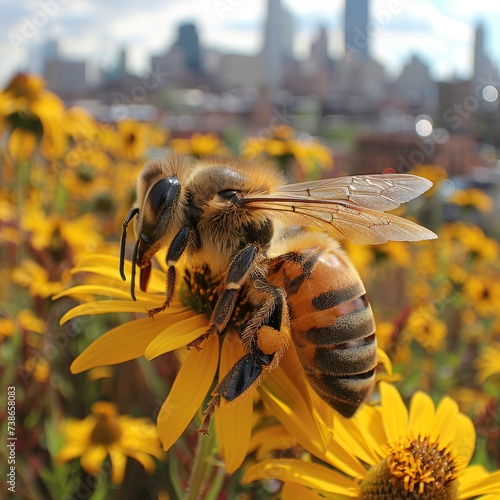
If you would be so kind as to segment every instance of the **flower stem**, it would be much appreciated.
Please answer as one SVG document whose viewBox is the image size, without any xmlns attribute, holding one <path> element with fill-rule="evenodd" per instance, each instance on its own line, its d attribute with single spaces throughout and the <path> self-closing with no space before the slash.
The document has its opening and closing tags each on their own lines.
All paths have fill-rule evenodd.
<svg viewBox="0 0 500 500">
<path fill-rule="evenodd" d="M 212 471 L 213 465 L 210 459 L 211 458 L 215 442 L 215 434 L 213 430 L 210 434 L 205 436 L 199 435 L 194 463 L 192 470 L 187 492 L 184 500 L 196 500 L 200 498 L 204 487 L 206 484 L 208 477 Z"/>
</svg>

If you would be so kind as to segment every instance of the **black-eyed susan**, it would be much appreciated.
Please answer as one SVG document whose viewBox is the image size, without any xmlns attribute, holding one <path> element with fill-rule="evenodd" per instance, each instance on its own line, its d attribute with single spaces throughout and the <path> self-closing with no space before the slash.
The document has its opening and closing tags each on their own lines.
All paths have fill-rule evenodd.
<svg viewBox="0 0 500 500">
<path fill-rule="evenodd" d="M 248 319 L 250 310 L 244 301 L 240 302 L 224 336 L 210 335 L 201 345 L 201 350 L 184 348 L 208 331 L 209 315 L 217 297 L 219 283 L 213 283 L 208 275 L 201 271 L 186 272 L 178 296 L 165 312 L 155 315 L 154 320 L 147 316 L 130 321 L 112 329 L 93 342 L 71 365 L 72 372 L 77 373 L 99 366 L 116 364 L 144 356 L 149 360 L 177 349 L 183 364 L 159 412 L 157 420 L 158 432 L 165 450 L 169 449 L 178 439 L 199 411 L 205 409 L 203 404 L 211 389 L 244 354 L 240 336 L 236 330 Z M 153 270 L 148 292 L 136 291 L 136 301 L 131 301 L 129 286 L 119 278 L 119 258 L 103 255 L 94 255 L 83 259 L 72 272 L 84 272 L 91 281 L 62 292 L 56 297 L 71 296 L 87 302 L 73 308 L 62 318 L 61 323 L 80 315 L 126 312 L 140 314 L 163 303 L 165 291 L 165 273 L 157 269 Z M 215 431 L 220 453 L 225 463 L 226 471 L 232 473 L 241 465 L 248 451 L 253 420 L 253 400 L 250 389 L 246 398 L 233 405 L 223 403 L 215 411 Z M 296 368 L 301 365 L 296 357 L 294 363 L 289 360 L 297 354 L 289 347 L 277 368 L 270 373 L 263 385 L 272 384 L 277 380 L 286 380 L 296 398 L 294 407 L 303 414 L 308 414 L 310 426 L 306 432 L 315 432 L 319 438 L 319 431 L 314 431 L 315 419 L 311 411 L 308 385 L 303 371 Z M 94 295 L 109 296 L 109 300 L 92 300 Z M 126 262 L 126 274 L 130 275 L 131 267 L 130 262 Z"/>
<path fill-rule="evenodd" d="M 482 383 L 492 376 L 498 376 L 500 373 L 500 342 L 496 342 L 484 347 L 481 354 L 476 361 L 477 377 L 478 381 Z"/>
<path fill-rule="evenodd" d="M 29 290 L 29 294 L 33 297 L 47 298 L 63 290 L 70 282 L 70 277 L 67 273 L 60 279 L 52 280 L 47 269 L 46 269 L 33 260 L 26 259 L 21 261 L 19 265 L 12 270 L 11 276 L 14 283 Z"/>
<path fill-rule="evenodd" d="M 215 133 L 194 133 L 190 138 L 182 138 L 180 137 L 171 139 L 169 144 L 172 148 L 180 153 L 198 158 L 211 155 L 225 155 L 229 154 L 229 151 L 220 138 Z"/>
<path fill-rule="evenodd" d="M 493 199 L 483 191 L 476 188 L 470 188 L 463 190 L 457 190 L 446 200 L 450 203 L 456 204 L 465 209 L 472 209 L 487 213 L 492 211 L 494 204 Z"/>
<path fill-rule="evenodd" d="M 406 323 L 404 330 L 405 334 L 411 339 L 415 340 L 426 349 L 432 352 L 438 351 L 444 347 L 448 329 L 446 323 L 438 317 L 435 308 L 431 305 L 423 305 L 412 311 Z"/>
<path fill-rule="evenodd" d="M 243 157 L 252 160 L 259 158 L 277 160 L 281 169 L 294 176 L 298 180 L 317 178 L 322 171 L 331 169 L 333 165 L 333 155 L 332 151 L 315 138 L 309 136 L 305 138 L 297 138 L 293 129 L 286 125 L 279 125 L 269 129 L 268 134 L 261 137 L 251 137 L 245 140 L 241 147 L 241 153 Z"/>
<path fill-rule="evenodd" d="M 277 478 L 285 483 L 283 498 L 324 498 L 343 500 L 358 498 L 366 500 L 385 499 L 398 499 L 447 500 L 476 498 L 480 496 L 495 498 L 500 494 L 500 471 L 489 474 L 483 467 L 469 465 L 475 446 L 475 429 L 470 419 L 459 411 L 457 404 L 446 396 L 436 408 L 431 398 L 423 392 L 416 392 L 412 399 L 408 410 L 395 387 L 382 382 L 380 386 L 381 394 L 381 405 L 376 407 L 364 406 L 352 420 L 336 417 L 333 428 L 334 434 L 331 447 L 327 450 L 322 447 L 322 443 L 309 440 L 307 450 L 324 462 L 290 459 L 268 459 L 254 465 L 246 471 L 242 482 Z"/>
<path fill-rule="evenodd" d="M 433 185 L 425 194 L 424 196 L 428 197 L 434 195 L 440 184 L 444 180 L 448 178 L 447 172 L 442 166 L 436 165 L 425 164 L 421 164 L 416 166 L 412 169 L 410 173 L 418 176 L 423 177 L 432 181 Z"/>
<path fill-rule="evenodd" d="M 150 420 L 143 418 L 134 418 L 128 415 L 119 415 L 116 406 L 112 403 L 100 401 L 93 404 L 91 414 L 82 420 L 72 419 L 66 420 L 63 425 L 64 444 L 57 457 L 58 462 L 63 463 L 79 457 L 81 466 L 88 474 L 97 475 L 101 470 L 104 461 L 108 455 L 111 461 L 111 481 L 117 485 L 123 481 L 127 459 L 130 457 L 142 464 L 147 473 L 152 474 L 156 467 L 152 456 L 161 459 L 163 455 L 155 426 Z"/>
<path fill-rule="evenodd" d="M 490 273 L 471 275 L 464 285 L 463 291 L 465 299 L 471 304 L 478 315 L 482 317 L 494 317 L 499 314 L 500 308 L 500 284 L 498 280 L 498 275 Z"/>
<path fill-rule="evenodd" d="M 14 159 L 22 160 L 27 158 L 24 148 L 25 146 L 32 154 L 36 140 L 41 140 L 41 150 L 45 156 L 52 159 L 57 157 L 61 149 L 61 143 L 65 140 L 58 125 L 64 114 L 64 106 L 62 101 L 53 93 L 45 89 L 45 81 L 39 76 L 20 73 L 14 76 L 0 95 L 0 120 L 4 122 L 7 128 L 16 133 L 10 135 L 8 147 Z"/>
</svg>

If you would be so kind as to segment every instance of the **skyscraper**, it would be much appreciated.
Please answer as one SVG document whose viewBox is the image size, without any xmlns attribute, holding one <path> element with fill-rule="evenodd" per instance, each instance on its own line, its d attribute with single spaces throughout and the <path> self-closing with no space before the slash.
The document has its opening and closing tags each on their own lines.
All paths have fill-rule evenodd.
<svg viewBox="0 0 500 500">
<path fill-rule="evenodd" d="M 485 29 L 483 23 L 479 23 L 476 27 L 475 35 L 473 76 L 475 80 L 480 80 L 484 87 L 487 83 L 497 85 L 499 75 L 498 74 L 498 70 L 486 52 L 485 45 Z"/>
<path fill-rule="evenodd" d="M 281 83 L 282 71 L 281 44 L 281 31 L 282 27 L 281 20 L 281 0 L 268 0 L 268 14 L 265 27 L 265 37 L 263 51 L 265 61 L 266 79 L 266 83 L 272 88 L 278 87 Z"/>
<path fill-rule="evenodd" d="M 179 26 L 178 33 L 178 38 L 174 45 L 175 46 L 181 48 L 184 54 L 186 68 L 198 71 L 203 71 L 202 56 L 202 52 L 196 27 L 193 23 L 186 23 Z"/>
<path fill-rule="evenodd" d="M 368 0 L 345 0 L 344 37 L 345 35 L 345 51 L 346 55 L 355 54 L 368 59 L 369 47 L 369 42 L 367 30 L 368 18 Z"/>
<path fill-rule="evenodd" d="M 294 60 L 293 51 L 293 47 L 295 31 L 294 19 L 291 13 L 281 4 L 281 0 L 268 0 L 268 6 L 267 17 L 265 27 L 265 35 L 263 49 L 262 53 L 265 61 L 266 75 L 265 81 L 268 87 L 273 88 L 279 88 L 283 80 L 286 62 Z"/>
</svg>

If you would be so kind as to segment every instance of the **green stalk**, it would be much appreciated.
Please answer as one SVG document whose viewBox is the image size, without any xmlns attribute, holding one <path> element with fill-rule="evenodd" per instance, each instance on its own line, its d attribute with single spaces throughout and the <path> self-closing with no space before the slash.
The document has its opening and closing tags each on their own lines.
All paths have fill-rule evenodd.
<svg viewBox="0 0 500 500">
<path fill-rule="evenodd" d="M 200 435 L 198 440 L 195 459 L 186 495 L 184 500 L 198 500 L 212 470 L 213 466 L 210 459 L 211 457 L 215 442 L 215 433 L 212 431 L 209 435 L 205 436 Z"/>
</svg>

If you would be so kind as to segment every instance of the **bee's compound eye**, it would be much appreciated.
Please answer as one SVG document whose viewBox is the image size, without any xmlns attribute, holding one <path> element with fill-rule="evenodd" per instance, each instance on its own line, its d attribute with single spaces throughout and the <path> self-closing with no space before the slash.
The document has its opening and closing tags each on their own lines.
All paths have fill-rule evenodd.
<svg viewBox="0 0 500 500">
<path fill-rule="evenodd" d="M 180 191 L 180 184 L 177 177 L 173 175 L 173 177 L 161 179 L 151 188 L 149 195 L 149 201 L 151 208 L 155 211 L 164 210 L 170 207 Z"/>
<path fill-rule="evenodd" d="M 231 189 L 227 189 L 219 192 L 217 194 L 223 198 L 228 199 L 230 199 L 237 195 L 240 192 L 237 190 Z"/>
</svg>

